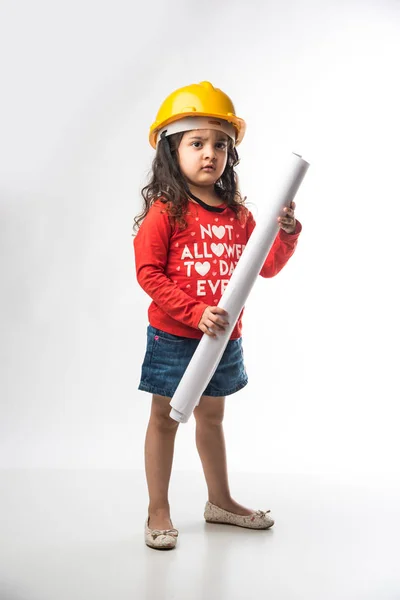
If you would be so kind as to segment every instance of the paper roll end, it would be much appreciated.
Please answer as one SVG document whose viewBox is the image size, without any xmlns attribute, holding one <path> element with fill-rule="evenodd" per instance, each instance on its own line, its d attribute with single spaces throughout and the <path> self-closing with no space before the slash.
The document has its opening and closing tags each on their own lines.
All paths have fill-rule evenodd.
<svg viewBox="0 0 400 600">
<path fill-rule="evenodd" d="M 188 422 L 188 418 L 182 413 L 173 408 L 172 408 L 170 412 L 170 417 L 176 421 L 180 423 L 184 423 Z"/>
<path fill-rule="evenodd" d="M 298 158 L 302 161 L 303 166 L 308 168 L 309 167 L 309 163 L 302 157 L 303 156 L 297 153 L 293 152 L 292 151 L 292 156 L 294 156 Z"/>
</svg>

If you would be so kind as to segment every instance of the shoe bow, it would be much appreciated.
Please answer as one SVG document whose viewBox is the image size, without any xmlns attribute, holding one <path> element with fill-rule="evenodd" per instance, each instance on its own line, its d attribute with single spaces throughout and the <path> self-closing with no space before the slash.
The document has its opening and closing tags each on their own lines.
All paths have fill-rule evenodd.
<svg viewBox="0 0 400 600">
<path fill-rule="evenodd" d="M 170 529 L 168 530 L 152 530 L 151 535 L 154 540 L 159 536 L 162 535 L 168 535 L 176 537 L 178 537 L 178 531 L 175 529 Z"/>
<path fill-rule="evenodd" d="M 266 514 L 272 512 L 269 510 L 265 511 L 259 510 L 255 512 L 257 513 L 256 514 L 262 517 L 265 517 Z"/>
</svg>

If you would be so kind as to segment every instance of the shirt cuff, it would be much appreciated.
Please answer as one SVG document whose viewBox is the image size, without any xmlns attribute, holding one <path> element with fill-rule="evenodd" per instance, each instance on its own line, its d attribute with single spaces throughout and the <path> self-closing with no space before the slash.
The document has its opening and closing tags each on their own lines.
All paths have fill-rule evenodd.
<svg viewBox="0 0 400 600">
<path fill-rule="evenodd" d="M 296 227 L 294 232 L 289 234 L 282 229 L 279 230 L 279 235 L 283 242 L 284 241 L 293 241 L 293 239 L 297 239 L 302 230 L 302 226 L 300 222 L 301 221 L 296 220 Z"/>
</svg>

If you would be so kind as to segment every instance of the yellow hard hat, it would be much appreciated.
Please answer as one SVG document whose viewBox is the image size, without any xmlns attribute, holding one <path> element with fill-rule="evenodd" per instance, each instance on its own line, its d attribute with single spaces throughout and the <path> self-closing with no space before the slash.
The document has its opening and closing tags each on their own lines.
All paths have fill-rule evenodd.
<svg viewBox="0 0 400 600">
<path fill-rule="evenodd" d="M 192 84 L 178 89 L 171 93 L 163 102 L 157 114 L 155 122 L 150 126 L 149 141 L 153 148 L 156 148 L 158 134 L 162 128 L 171 123 L 189 116 L 193 117 L 198 116 L 219 118 L 232 124 L 235 130 L 236 136 L 236 146 L 242 141 L 246 127 L 245 121 L 235 115 L 234 105 L 229 97 L 219 89 L 214 87 L 209 81 L 204 81 L 198 84 Z"/>
</svg>

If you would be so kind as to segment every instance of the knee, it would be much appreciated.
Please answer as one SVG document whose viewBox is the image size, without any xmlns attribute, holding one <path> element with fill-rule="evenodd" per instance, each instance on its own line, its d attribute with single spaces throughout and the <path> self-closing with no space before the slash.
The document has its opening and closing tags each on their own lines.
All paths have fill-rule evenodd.
<svg viewBox="0 0 400 600">
<path fill-rule="evenodd" d="M 165 400 L 160 402 L 159 399 L 154 399 L 151 412 L 151 421 L 157 429 L 165 431 L 176 430 L 180 423 L 176 421 L 170 417 L 171 406 Z"/>
<path fill-rule="evenodd" d="M 155 415 L 152 413 L 151 420 L 156 428 L 161 431 L 173 431 L 178 429 L 179 423 L 170 417 L 169 414 L 159 414 Z"/>
<path fill-rule="evenodd" d="M 208 427 L 217 426 L 221 425 L 223 422 L 224 414 L 223 410 L 201 410 L 199 405 L 195 410 L 194 413 L 197 425 L 202 426 Z"/>
</svg>

